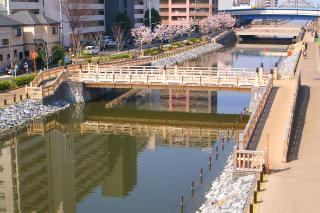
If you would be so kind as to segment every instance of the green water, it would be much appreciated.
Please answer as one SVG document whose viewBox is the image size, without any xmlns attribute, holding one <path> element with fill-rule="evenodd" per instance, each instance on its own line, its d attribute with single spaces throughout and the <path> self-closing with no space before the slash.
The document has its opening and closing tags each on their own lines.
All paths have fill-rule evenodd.
<svg viewBox="0 0 320 213">
<path fill-rule="evenodd" d="M 5 138 L 1 138 L 0 156 L 0 212 L 63 212 L 70 213 L 77 212 L 146 213 L 163 213 L 180 212 L 180 196 L 184 195 L 185 205 L 184 212 L 191 212 L 198 208 L 203 201 L 205 192 L 209 189 L 212 180 L 219 176 L 234 146 L 249 117 L 240 115 L 244 108 L 249 106 L 251 94 L 232 92 L 198 92 L 190 91 L 188 99 L 185 91 L 171 91 L 171 99 L 168 90 L 144 90 L 112 109 L 106 109 L 107 97 L 85 105 L 77 105 L 51 117 L 33 122 L 27 127 Z M 214 65 L 218 59 L 222 63 L 247 65 L 247 54 L 227 49 L 218 54 L 210 54 L 202 57 Z M 262 60 L 267 61 L 271 59 L 256 55 L 249 65 L 258 67 Z M 195 181 L 195 193 L 191 193 L 191 181 Z M 202 182 L 199 174 L 202 167 L 204 174 Z M 189 63 L 202 63 L 202 58 Z M 208 162 L 211 155 L 212 161 L 211 170 Z"/>
</svg>

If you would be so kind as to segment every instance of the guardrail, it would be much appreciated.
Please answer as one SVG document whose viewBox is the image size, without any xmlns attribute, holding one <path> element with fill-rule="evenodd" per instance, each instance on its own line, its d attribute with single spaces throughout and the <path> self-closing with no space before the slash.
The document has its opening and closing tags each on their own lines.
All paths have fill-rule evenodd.
<svg viewBox="0 0 320 213">
<path fill-rule="evenodd" d="M 294 114 L 295 114 L 298 97 L 299 89 L 300 91 L 301 79 L 301 74 L 299 73 L 295 83 L 294 93 L 291 99 L 290 111 L 289 112 L 290 114 L 287 123 L 287 127 L 285 131 L 284 138 L 284 143 L 283 158 L 283 162 L 287 162 L 288 150 L 290 144 L 290 140 L 292 131 L 292 127 L 294 119 Z"/>
<path fill-rule="evenodd" d="M 255 128 L 264 109 L 271 92 L 273 85 L 273 79 L 274 78 L 270 77 L 266 87 L 263 93 L 263 96 L 260 101 L 259 104 L 256 109 L 251 116 L 246 126 L 244 133 L 243 144 L 243 148 L 246 149 L 247 149 L 251 138 L 254 132 Z"/>
</svg>

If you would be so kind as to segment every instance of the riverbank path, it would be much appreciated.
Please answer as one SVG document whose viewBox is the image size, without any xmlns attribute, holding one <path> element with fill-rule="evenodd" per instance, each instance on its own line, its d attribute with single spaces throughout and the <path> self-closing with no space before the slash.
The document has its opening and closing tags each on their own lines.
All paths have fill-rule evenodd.
<svg viewBox="0 0 320 213">
<path fill-rule="evenodd" d="M 265 185 L 265 190 L 262 195 L 262 201 L 258 208 L 258 213 L 286 213 L 319 212 L 320 182 L 320 170 L 318 169 L 320 160 L 319 149 L 320 151 L 320 133 L 319 129 L 320 113 L 320 78 L 319 55 L 319 49 L 307 33 L 308 49 L 308 57 L 299 64 L 302 75 L 302 86 L 300 96 L 300 100 L 298 104 L 298 127 L 295 129 L 293 147 L 291 147 L 291 157 L 285 168 L 273 171 L 269 177 Z"/>
</svg>

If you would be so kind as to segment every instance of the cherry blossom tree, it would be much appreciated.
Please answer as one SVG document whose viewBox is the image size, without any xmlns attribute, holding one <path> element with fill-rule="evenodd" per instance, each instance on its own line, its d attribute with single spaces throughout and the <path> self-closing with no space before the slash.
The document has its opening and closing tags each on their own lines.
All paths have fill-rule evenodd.
<svg viewBox="0 0 320 213">
<path fill-rule="evenodd" d="M 236 21 L 236 19 L 232 17 L 230 13 L 221 12 L 223 13 L 218 13 L 216 16 L 216 17 L 220 24 L 222 28 L 231 28 L 235 25 Z"/>
<path fill-rule="evenodd" d="M 132 35 L 135 39 L 135 41 L 139 48 L 141 54 L 143 55 L 143 50 L 142 48 L 144 44 L 149 44 L 153 41 L 154 37 L 154 34 L 151 32 L 150 28 L 143 26 L 139 27 L 137 27 L 132 29 L 131 32 Z"/>
<path fill-rule="evenodd" d="M 154 39 L 158 39 L 160 42 L 160 49 L 162 48 L 163 42 L 168 37 L 167 35 L 168 27 L 167 25 L 159 24 L 161 25 L 157 25 L 154 29 L 153 35 Z"/>
<path fill-rule="evenodd" d="M 183 18 L 179 18 L 176 25 L 177 29 L 176 35 L 182 35 L 180 36 L 187 34 L 190 38 L 192 31 L 193 33 L 193 19 L 189 18 L 191 19 Z"/>
<path fill-rule="evenodd" d="M 236 21 L 229 13 L 219 13 L 219 14 L 212 16 L 206 17 L 208 18 L 203 19 L 199 22 L 200 32 L 203 34 L 207 34 L 213 31 L 216 31 L 220 29 L 227 28 L 231 28 L 235 25 Z"/>
<path fill-rule="evenodd" d="M 175 38 L 179 36 L 178 27 L 175 25 L 171 25 L 167 26 L 167 31 L 166 35 L 168 40 L 169 40 L 170 44 L 172 44 L 172 42 L 173 42 Z"/>
</svg>

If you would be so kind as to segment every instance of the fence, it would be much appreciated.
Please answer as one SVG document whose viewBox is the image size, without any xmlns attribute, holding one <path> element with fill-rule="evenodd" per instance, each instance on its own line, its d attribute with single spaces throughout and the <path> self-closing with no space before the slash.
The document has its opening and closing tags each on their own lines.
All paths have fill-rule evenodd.
<svg viewBox="0 0 320 213">
<path fill-rule="evenodd" d="M 255 128 L 264 109 L 271 92 L 273 85 L 273 78 L 271 77 L 268 82 L 262 97 L 256 109 L 251 116 L 248 122 L 244 132 L 243 147 L 245 149 L 247 149 L 249 145 L 250 140 L 254 132 Z"/>
<path fill-rule="evenodd" d="M 283 158 L 283 162 L 287 162 L 288 150 L 290 144 L 290 140 L 292 132 L 292 127 L 294 118 L 294 114 L 295 114 L 298 97 L 299 89 L 300 91 L 301 79 L 301 74 L 299 73 L 297 78 L 295 81 L 295 86 L 294 93 L 291 99 L 290 112 L 289 110 L 290 115 L 287 122 L 287 127 L 284 134 L 284 143 Z"/>
<path fill-rule="evenodd" d="M 265 151 L 243 150 L 238 150 L 236 145 L 234 148 L 233 155 L 233 171 L 236 172 L 262 172 L 263 170 L 263 165 L 266 164 L 266 160 L 267 162 L 266 156 L 267 156 Z"/>
</svg>

